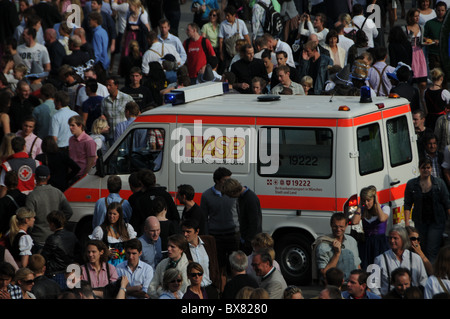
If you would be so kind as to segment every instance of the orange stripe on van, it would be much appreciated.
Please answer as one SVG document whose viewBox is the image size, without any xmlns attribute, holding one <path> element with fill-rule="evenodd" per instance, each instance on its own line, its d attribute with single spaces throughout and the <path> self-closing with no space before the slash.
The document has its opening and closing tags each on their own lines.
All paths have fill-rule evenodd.
<svg viewBox="0 0 450 319">
<path fill-rule="evenodd" d="M 143 116 L 138 116 L 135 121 L 135 122 L 154 123 L 176 123 L 177 119 L 176 115 L 147 115 Z"/>
<path fill-rule="evenodd" d="M 384 118 L 388 118 L 400 115 L 406 113 L 410 112 L 410 105 L 408 104 L 401 106 L 390 109 L 383 110 L 382 113 L 382 114 Z"/>
<path fill-rule="evenodd" d="M 336 119 L 325 119 L 303 118 L 294 118 L 262 117 L 256 117 L 256 125 L 261 126 L 267 125 L 286 126 L 295 126 L 316 127 L 336 127 Z"/>
<path fill-rule="evenodd" d="M 355 126 L 373 122 L 377 121 L 382 119 L 381 112 L 377 112 L 375 113 L 366 115 L 354 118 L 354 124 Z"/>
<path fill-rule="evenodd" d="M 194 123 L 194 121 L 202 120 L 202 124 L 209 124 L 232 125 L 254 125 L 255 121 L 254 117 L 247 117 L 225 116 L 214 116 L 192 115 L 178 115 L 178 123 L 183 123 L 187 124 Z"/>
</svg>

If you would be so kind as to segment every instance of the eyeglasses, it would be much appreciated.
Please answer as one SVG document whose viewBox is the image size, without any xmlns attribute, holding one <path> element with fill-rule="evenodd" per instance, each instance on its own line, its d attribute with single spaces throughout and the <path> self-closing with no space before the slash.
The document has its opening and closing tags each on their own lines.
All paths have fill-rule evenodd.
<svg viewBox="0 0 450 319">
<path fill-rule="evenodd" d="M 171 283 L 181 283 L 182 281 L 182 279 L 175 279 L 175 280 L 168 282 Z"/>
<path fill-rule="evenodd" d="M 218 15 L 216 14 L 211 14 L 211 17 L 216 17 Z"/>
<path fill-rule="evenodd" d="M 33 282 L 35 282 L 32 278 L 31 280 L 27 280 L 23 282 L 28 285 L 35 283 Z"/>
<path fill-rule="evenodd" d="M 413 241 L 420 241 L 420 238 L 418 237 L 410 237 L 410 240 Z"/>
<path fill-rule="evenodd" d="M 201 272 L 197 272 L 199 273 L 190 273 L 191 278 L 192 277 L 196 277 L 199 276 L 199 277 L 203 275 L 203 273 Z"/>
</svg>

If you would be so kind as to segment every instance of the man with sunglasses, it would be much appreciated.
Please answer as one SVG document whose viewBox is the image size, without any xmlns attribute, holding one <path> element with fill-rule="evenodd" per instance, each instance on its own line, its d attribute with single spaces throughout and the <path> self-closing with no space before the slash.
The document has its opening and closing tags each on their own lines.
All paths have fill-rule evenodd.
<svg viewBox="0 0 450 319">
<path fill-rule="evenodd" d="M 209 299 L 219 299 L 219 290 L 221 287 L 221 280 L 217 255 L 215 238 L 210 235 L 203 235 L 199 236 L 199 225 L 197 220 L 187 219 L 181 223 L 182 232 L 187 240 L 189 249 L 186 250 L 186 256 L 189 261 L 193 261 L 198 263 L 203 267 L 204 271 L 201 286 L 205 288 Z"/>
<path fill-rule="evenodd" d="M 142 255 L 142 243 L 137 237 L 126 242 L 125 246 L 126 260 L 118 265 L 117 265 L 116 269 L 119 277 L 126 276 L 129 282 L 129 287 L 120 289 L 125 291 L 127 299 L 148 299 L 147 289 L 153 277 L 154 272 L 152 267 L 148 264 L 140 260 L 140 256 Z"/>
</svg>

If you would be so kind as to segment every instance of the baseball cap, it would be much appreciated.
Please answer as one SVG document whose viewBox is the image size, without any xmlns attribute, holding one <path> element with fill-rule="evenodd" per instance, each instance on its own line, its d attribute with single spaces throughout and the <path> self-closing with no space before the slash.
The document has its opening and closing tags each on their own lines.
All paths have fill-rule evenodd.
<svg viewBox="0 0 450 319">
<path fill-rule="evenodd" d="M 41 178 L 46 178 L 50 175 L 50 171 L 47 165 L 41 165 L 37 167 L 35 171 L 35 176 Z"/>
</svg>

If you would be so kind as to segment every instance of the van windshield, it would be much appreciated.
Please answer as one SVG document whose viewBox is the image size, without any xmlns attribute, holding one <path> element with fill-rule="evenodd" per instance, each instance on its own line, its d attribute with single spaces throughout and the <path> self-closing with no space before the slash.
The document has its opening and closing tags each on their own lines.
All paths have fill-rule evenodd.
<svg viewBox="0 0 450 319">
<path fill-rule="evenodd" d="M 331 129 L 325 128 L 263 128 L 267 130 L 267 143 L 266 147 L 268 152 L 275 151 L 276 146 L 270 135 L 275 134 L 274 130 L 278 130 L 279 164 L 278 172 L 270 176 L 280 177 L 317 178 L 330 178 L 332 174 L 333 133 Z M 264 176 L 261 172 L 261 168 L 270 165 L 263 162 L 261 158 L 261 147 L 265 146 L 258 143 L 259 147 L 258 158 L 258 171 L 259 175 Z"/>
<path fill-rule="evenodd" d="M 106 162 L 108 174 L 128 174 L 143 168 L 150 169 L 157 172 L 161 167 L 164 145 L 164 141 L 165 133 L 164 129 L 153 128 L 151 129 L 135 129 L 129 132 L 126 137 L 122 139 L 122 141 L 116 148 Z"/>
</svg>

